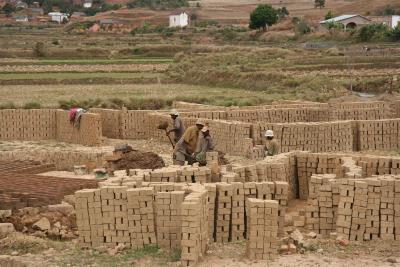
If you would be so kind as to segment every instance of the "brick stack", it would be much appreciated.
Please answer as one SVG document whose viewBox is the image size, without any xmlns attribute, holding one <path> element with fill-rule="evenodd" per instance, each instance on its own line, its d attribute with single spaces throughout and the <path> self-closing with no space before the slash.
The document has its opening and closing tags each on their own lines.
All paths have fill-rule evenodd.
<svg viewBox="0 0 400 267">
<path fill-rule="evenodd" d="M 215 234 L 214 236 L 215 228 L 215 218 L 216 196 L 216 184 L 206 184 L 204 185 L 207 191 L 207 195 L 208 207 L 209 210 L 208 215 L 208 229 L 210 243 L 215 241 Z"/>
<path fill-rule="evenodd" d="M 352 223 L 352 211 L 354 203 L 355 189 L 354 184 L 354 180 L 342 179 L 340 187 L 340 198 L 338 208 L 338 215 L 336 224 L 337 226 L 337 230 L 338 234 L 342 234 L 343 235 L 349 237 Z"/>
<path fill-rule="evenodd" d="M 395 212 L 394 208 L 395 192 L 395 180 L 391 178 L 386 179 L 381 179 L 381 190 L 380 213 L 380 238 L 387 240 L 394 240 L 395 235 L 394 222 L 394 218 Z"/>
<path fill-rule="evenodd" d="M 352 212 L 352 219 L 350 235 L 350 240 L 355 241 L 363 241 L 366 228 L 366 215 L 367 211 L 368 193 L 368 186 L 367 182 L 363 181 L 357 181 L 357 179 L 354 183 L 355 192 L 354 197 L 354 202 Z"/>
<path fill-rule="evenodd" d="M 241 182 L 243 182 L 243 184 L 246 180 L 246 173 L 245 166 L 238 165 L 234 165 L 232 168 L 232 171 L 236 173 L 237 175 L 236 181 Z"/>
<path fill-rule="evenodd" d="M 252 199 L 248 199 L 249 205 L 248 233 L 247 254 L 250 259 L 269 259 L 277 254 L 278 218 L 278 202 L 273 200 L 268 200 Z"/>
<path fill-rule="evenodd" d="M 129 110 L 123 109 L 120 114 L 120 134 L 123 139 L 144 139 L 149 137 L 149 127 L 148 116 L 151 111 L 140 110 Z M 154 124 L 153 127 L 156 128 L 158 124 Z"/>
<path fill-rule="evenodd" d="M 231 229 L 231 220 L 232 204 L 232 200 L 233 192 L 234 188 L 232 184 L 222 183 L 217 183 L 216 186 L 217 193 L 216 204 L 216 223 L 216 242 L 224 243 L 228 243 L 230 241 Z"/>
<path fill-rule="evenodd" d="M 222 173 L 221 176 L 221 182 L 228 183 L 233 183 L 237 181 L 238 179 L 238 175 L 236 173 L 232 172 L 225 172 L 227 173 Z"/>
<path fill-rule="evenodd" d="M 277 181 L 273 183 L 275 184 L 275 190 L 274 195 L 272 199 L 277 201 L 279 205 L 278 212 L 278 231 L 279 235 L 284 235 L 285 219 L 286 210 L 288 203 L 288 196 L 289 186 L 287 182 Z"/>
<path fill-rule="evenodd" d="M 80 144 L 88 146 L 97 146 L 101 145 L 102 141 L 102 131 L 101 118 L 99 114 L 86 113 L 82 115 L 79 128 L 70 123 L 69 116 L 67 111 L 57 110 L 56 114 L 57 126 L 56 140 L 59 141 L 71 143 Z"/>
<path fill-rule="evenodd" d="M 75 192 L 75 205 L 76 221 L 78 229 L 79 237 L 79 243 L 81 247 L 91 247 L 92 244 L 101 243 L 96 239 L 101 233 L 93 232 L 94 235 L 92 239 L 92 235 L 91 226 L 94 225 L 101 225 L 103 221 L 97 221 L 93 215 L 92 211 L 89 216 L 89 202 L 91 207 L 95 201 L 95 194 L 98 201 L 100 190 L 98 189 L 85 189 Z M 100 204 L 100 216 L 101 214 L 101 202 Z"/>
<path fill-rule="evenodd" d="M 0 140 L 47 140 L 56 138 L 56 131 L 57 125 L 56 114 L 56 110 L 52 109 L 32 109 L 28 110 L 20 109 L 5 109 L 0 111 Z"/>
<path fill-rule="evenodd" d="M 124 111 L 109 109 L 92 108 L 88 111 L 95 114 L 99 114 L 101 116 L 102 134 L 104 136 L 108 138 L 112 138 L 117 139 L 121 138 L 121 113 Z M 139 128 L 141 127 L 136 127 Z"/>
<path fill-rule="evenodd" d="M 231 241 L 239 241 L 244 240 L 245 226 L 245 210 L 244 204 L 245 206 L 245 201 L 244 188 L 243 183 L 238 182 L 231 184 L 233 185 L 232 206 L 232 211 L 231 222 L 232 226 L 231 235 Z"/>
<path fill-rule="evenodd" d="M 184 199 L 185 191 L 174 191 L 172 192 L 160 192 L 156 193 L 155 199 L 156 209 L 156 216 L 157 242 L 160 247 L 166 250 L 171 250 L 179 248 L 180 244 L 181 232 L 182 219 L 181 218 L 181 206 Z"/>
<path fill-rule="evenodd" d="M 374 240 L 379 238 L 380 229 L 380 211 L 381 189 L 381 183 L 380 179 L 374 178 L 367 178 L 365 181 L 367 182 L 368 186 L 367 209 L 366 207 L 366 227 L 364 236 L 364 240 Z"/>
<path fill-rule="evenodd" d="M 395 189 L 394 208 L 394 218 L 395 234 L 395 238 L 396 240 L 400 240 L 400 180 L 396 180 L 395 183 Z"/>
<path fill-rule="evenodd" d="M 256 165 L 249 165 L 245 166 L 245 181 L 248 182 L 254 182 L 258 181 L 258 178 Z"/>
<path fill-rule="evenodd" d="M 127 198 L 128 202 L 127 206 L 128 222 L 132 248 L 136 249 L 141 248 L 145 245 L 156 244 L 156 238 L 154 220 L 153 200 L 153 196 L 154 192 L 152 188 L 139 188 L 135 189 L 127 189 Z"/>
<path fill-rule="evenodd" d="M 185 199 L 181 206 L 182 212 L 182 232 L 181 247 L 182 251 L 181 256 L 181 262 L 182 266 L 194 266 L 205 252 L 207 248 L 208 238 L 208 231 L 207 220 L 208 222 L 207 193 L 204 191 L 200 192 L 194 192 L 185 197 Z"/>
<path fill-rule="evenodd" d="M 399 145 L 398 136 L 399 136 L 398 127 L 400 119 L 388 119 L 386 120 L 380 120 L 372 121 L 374 120 L 364 121 L 359 121 L 359 134 L 360 150 L 394 150 L 398 149 Z"/>
</svg>

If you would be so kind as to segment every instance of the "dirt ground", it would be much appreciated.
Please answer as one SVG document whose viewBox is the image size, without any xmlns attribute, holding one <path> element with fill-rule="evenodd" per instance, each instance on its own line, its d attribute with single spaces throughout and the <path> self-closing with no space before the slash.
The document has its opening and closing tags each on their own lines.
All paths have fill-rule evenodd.
<svg viewBox="0 0 400 267">
<path fill-rule="evenodd" d="M 334 240 L 317 239 L 312 241 L 314 251 L 307 251 L 303 254 L 281 255 L 270 261 L 260 261 L 250 260 L 245 256 L 246 246 L 245 242 L 222 244 L 213 243 L 198 265 L 200 267 L 240 267 L 248 266 L 259 267 L 266 266 L 270 267 L 287 266 L 312 266 L 316 267 L 325 266 L 339 267 L 356 266 L 370 267 L 381 266 L 400 266 L 400 241 L 375 241 L 359 243 L 355 242 L 343 247 Z M 7 258 L 25 263 L 28 267 L 37 266 L 44 267 L 67 266 L 72 267 L 91 266 L 95 267 L 124 266 L 158 267 L 163 266 L 180 266 L 179 255 L 175 253 L 169 253 L 155 247 L 150 247 L 137 251 L 127 249 L 115 254 L 105 250 L 80 250 L 74 241 L 63 242 L 48 240 L 16 234 L 0 241 L 0 254 L 7 255 L 15 255 Z M 0 256 L 0 266 L 7 266 L 2 264 L 4 256 Z"/>
</svg>

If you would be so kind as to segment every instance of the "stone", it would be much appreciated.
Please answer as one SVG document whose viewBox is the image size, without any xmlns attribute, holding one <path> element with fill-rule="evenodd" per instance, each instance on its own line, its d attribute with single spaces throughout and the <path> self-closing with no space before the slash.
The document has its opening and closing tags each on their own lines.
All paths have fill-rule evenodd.
<svg viewBox="0 0 400 267">
<path fill-rule="evenodd" d="M 53 226 L 56 228 L 61 229 L 62 229 L 61 226 L 62 226 L 60 222 L 58 220 L 56 223 L 55 222 Z"/>
<path fill-rule="evenodd" d="M 281 245 L 279 251 L 281 254 L 287 254 L 289 251 L 289 246 L 287 245 Z"/>
<path fill-rule="evenodd" d="M 16 231 L 15 230 L 14 225 L 11 223 L 0 223 L 0 236 L 6 236 L 11 233 Z"/>
<path fill-rule="evenodd" d="M 321 249 L 320 247 L 318 250 L 317 248 L 317 253 L 322 253 L 323 251 L 322 247 Z"/>
<path fill-rule="evenodd" d="M 350 242 L 348 241 L 350 240 L 345 239 L 341 239 L 340 241 L 339 239 L 339 243 L 338 241 L 339 245 L 344 246 L 348 246 Z"/>
<path fill-rule="evenodd" d="M 46 217 L 42 217 L 41 219 L 32 225 L 32 228 L 35 230 L 48 231 L 51 227 L 50 222 Z"/>
<path fill-rule="evenodd" d="M 71 204 L 66 203 L 62 204 L 48 205 L 47 207 L 49 211 L 58 212 L 59 212 L 65 215 L 72 214 L 70 213 L 74 212 L 74 208 Z"/>
<path fill-rule="evenodd" d="M 31 216 L 36 215 L 40 213 L 40 209 L 37 207 L 26 207 L 20 210 L 24 213 L 24 214 L 29 215 Z"/>
<path fill-rule="evenodd" d="M 46 236 L 46 234 L 44 232 L 40 231 L 34 231 L 36 232 L 32 233 L 32 236 L 43 238 L 47 237 Z"/>
<path fill-rule="evenodd" d="M 11 217 L 12 213 L 12 210 L 0 210 L 0 219 L 3 219 Z"/>
<path fill-rule="evenodd" d="M 301 232 L 297 229 L 295 229 L 290 235 L 290 237 L 294 240 L 295 244 L 301 244 L 304 238 Z"/>
<path fill-rule="evenodd" d="M 12 253 L 11 251 L 11 256 L 16 256 L 20 253 L 17 251 L 13 251 Z"/>
<path fill-rule="evenodd" d="M 293 244 L 289 244 L 288 249 L 291 254 L 295 254 L 297 251 L 297 247 Z"/>
<path fill-rule="evenodd" d="M 397 258 L 391 257 L 386 260 L 386 261 L 390 263 L 400 263 L 400 260 Z"/>
<path fill-rule="evenodd" d="M 307 235 L 307 237 L 314 239 L 317 238 L 317 233 L 313 232 L 309 232 Z"/>
</svg>

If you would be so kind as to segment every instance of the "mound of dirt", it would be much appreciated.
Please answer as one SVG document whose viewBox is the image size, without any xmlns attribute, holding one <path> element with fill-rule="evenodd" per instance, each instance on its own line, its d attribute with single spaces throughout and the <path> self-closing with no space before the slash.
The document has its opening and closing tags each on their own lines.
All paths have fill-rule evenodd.
<svg viewBox="0 0 400 267">
<path fill-rule="evenodd" d="M 113 161 L 109 161 L 107 164 L 107 169 L 117 170 L 138 169 L 157 169 L 165 167 L 165 163 L 161 157 L 155 153 L 151 152 L 145 152 L 134 150 L 124 154 L 120 159 Z"/>
</svg>

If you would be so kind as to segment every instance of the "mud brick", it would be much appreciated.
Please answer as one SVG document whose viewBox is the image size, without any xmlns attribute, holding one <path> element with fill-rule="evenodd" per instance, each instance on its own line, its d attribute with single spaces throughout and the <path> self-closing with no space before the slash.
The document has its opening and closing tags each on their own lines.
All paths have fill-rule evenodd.
<svg viewBox="0 0 400 267">
<path fill-rule="evenodd" d="M 273 200 L 265 200 L 248 198 L 249 208 L 248 232 L 247 254 L 250 259 L 268 259 L 274 256 L 277 252 L 278 221 L 278 202 Z"/>
<path fill-rule="evenodd" d="M 216 186 L 217 193 L 216 204 L 216 216 L 217 214 L 216 223 L 216 242 L 226 243 L 231 240 L 231 231 L 232 227 L 231 223 L 232 203 L 232 199 L 234 188 L 232 184 L 222 183 L 217 183 Z"/>
</svg>

